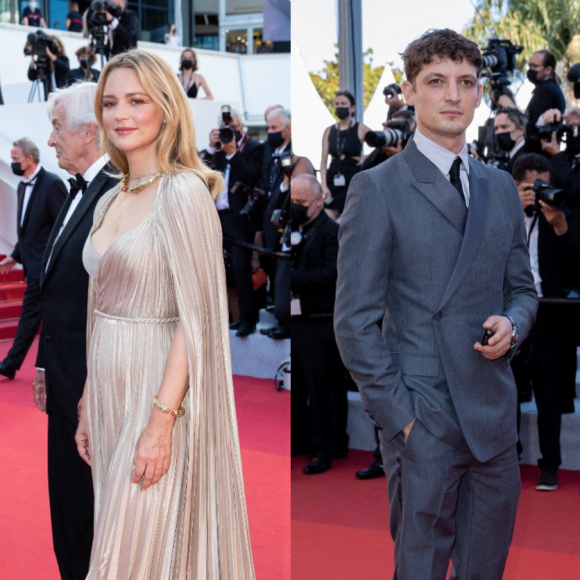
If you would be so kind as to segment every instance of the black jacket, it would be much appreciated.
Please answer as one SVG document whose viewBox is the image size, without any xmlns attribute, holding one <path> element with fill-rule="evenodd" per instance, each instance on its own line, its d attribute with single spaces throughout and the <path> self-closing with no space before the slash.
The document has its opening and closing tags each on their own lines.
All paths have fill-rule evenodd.
<svg viewBox="0 0 580 580">
<path fill-rule="evenodd" d="M 201 158 L 212 169 L 225 173 L 227 164 L 230 164 L 229 184 L 230 190 L 236 182 L 240 182 L 249 187 L 256 187 L 260 176 L 263 154 L 263 145 L 258 141 L 245 136 L 241 142 L 235 155 L 228 161 L 224 152 L 218 149 L 213 155 L 204 150 L 201 153 Z M 251 220 L 244 216 L 239 215 L 240 211 L 244 208 L 249 199 L 248 195 L 240 192 L 234 193 L 229 192 L 228 198 L 232 220 L 243 230 L 250 228 L 255 231 L 259 225 L 260 212 L 256 210 L 254 218 Z"/>
<path fill-rule="evenodd" d="M 70 70 L 67 79 L 67 86 L 71 85 L 78 81 L 83 81 L 87 80 L 85 77 L 85 71 L 79 67 L 80 68 Z M 96 69 L 92 68 L 91 69 L 93 76 L 91 82 L 97 83 L 100 75 L 100 71 Z"/>
<path fill-rule="evenodd" d="M 67 81 L 70 68 L 69 60 L 67 56 L 56 57 L 54 64 L 54 75 L 56 83 L 56 88 L 61 88 L 67 86 Z M 32 81 L 37 80 L 38 76 L 37 70 L 33 68 L 28 68 L 28 79 Z M 53 90 L 52 81 L 52 77 L 51 73 L 48 77 L 49 92 Z"/>
<path fill-rule="evenodd" d="M 23 265 L 25 275 L 36 280 L 40 280 L 41 261 L 48 240 L 55 222 L 67 195 L 67 191 L 64 183 L 58 176 L 41 168 L 36 178 L 26 210 L 25 219 L 22 223 L 22 215 L 25 187 L 22 182 L 18 185 L 17 192 L 18 197 L 17 224 L 18 240 L 11 255 L 12 258 Z"/>
<path fill-rule="evenodd" d="M 113 33 L 113 42 L 112 46 L 109 46 L 109 58 L 118 54 L 137 47 L 139 24 L 138 16 L 135 12 L 129 9 L 125 9 L 122 14 L 118 24 Z"/>
<path fill-rule="evenodd" d="M 532 138 L 537 134 L 536 122 L 548 109 L 559 109 L 563 114 L 566 106 L 565 99 L 561 89 L 554 78 L 550 78 L 540 84 L 534 89 L 532 97 L 526 110 L 526 114 L 528 117 L 526 128 L 526 152 L 533 152 L 542 153 L 540 140 Z"/>
<path fill-rule="evenodd" d="M 36 365 L 46 370 L 47 397 L 47 409 L 49 413 L 55 411 L 55 407 L 71 421 L 76 421 L 77 411 L 76 406 L 82 394 L 86 376 L 86 337 L 88 282 L 89 278 L 82 261 L 82 251 L 92 225 L 95 206 L 102 195 L 118 184 L 118 180 L 107 175 L 105 171 L 111 172 L 111 166 L 106 166 L 92 181 L 58 239 L 54 242 L 71 203 L 70 195 L 58 217 L 44 253 L 41 276 L 42 327 Z M 50 264 L 45 267 L 50 257 Z"/>
<path fill-rule="evenodd" d="M 550 159 L 550 164 L 551 182 L 555 187 L 565 189 L 568 193 L 568 205 L 575 206 L 580 205 L 580 161 L 576 159 L 566 151 L 557 154 Z"/>
<path fill-rule="evenodd" d="M 323 210 L 314 221 L 303 228 L 303 239 L 300 245 L 294 252 L 293 258 L 294 266 L 291 276 L 291 285 L 292 293 L 299 296 L 302 315 L 317 314 L 331 314 L 334 310 L 337 276 L 338 235 L 339 225 L 330 218 L 325 212 Z"/>
</svg>

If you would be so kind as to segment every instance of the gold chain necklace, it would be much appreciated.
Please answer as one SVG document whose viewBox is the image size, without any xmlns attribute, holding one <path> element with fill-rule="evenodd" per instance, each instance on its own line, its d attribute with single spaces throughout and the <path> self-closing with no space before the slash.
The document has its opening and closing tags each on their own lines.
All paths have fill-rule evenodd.
<svg viewBox="0 0 580 580">
<path fill-rule="evenodd" d="M 128 182 L 144 178 L 148 178 L 154 175 L 155 175 L 155 173 L 151 173 L 149 174 L 145 174 L 140 176 L 132 177 L 129 176 Z"/>
<path fill-rule="evenodd" d="M 131 179 L 130 174 L 125 175 L 122 181 L 123 184 L 121 188 L 122 191 L 132 193 L 137 193 L 150 185 L 158 179 L 162 174 L 163 176 L 163 171 L 160 171 L 152 175 L 149 179 L 134 186 L 129 187 L 128 184 Z"/>
</svg>

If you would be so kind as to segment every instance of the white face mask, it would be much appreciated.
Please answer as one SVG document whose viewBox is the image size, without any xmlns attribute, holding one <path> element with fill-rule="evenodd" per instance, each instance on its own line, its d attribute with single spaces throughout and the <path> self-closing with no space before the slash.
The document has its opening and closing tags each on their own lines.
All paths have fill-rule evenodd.
<svg viewBox="0 0 580 580">
<path fill-rule="evenodd" d="M 33 2 L 29 3 L 29 8 L 34 9 L 38 8 L 37 7 L 37 3 Z"/>
</svg>

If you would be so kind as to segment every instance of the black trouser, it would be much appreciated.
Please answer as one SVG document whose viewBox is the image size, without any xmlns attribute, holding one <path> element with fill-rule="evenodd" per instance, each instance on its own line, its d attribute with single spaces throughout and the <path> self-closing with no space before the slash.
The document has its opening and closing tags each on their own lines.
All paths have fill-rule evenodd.
<svg viewBox="0 0 580 580">
<path fill-rule="evenodd" d="M 274 313 L 277 319 L 281 325 L 289 328 L 291 319 L 290 309 L 291 295 L 291 264 L 290 260 L 278 259 L 278 263 L 275 276 Z"/>
<path fill-rule="evenodd" d="M 252 276 L 252 257 L 253 251 L 239 246 L 234 243 L 228 244 L 231 249 L 231 263 L 234 280 L 237 291 L 237 297 L 240 314 L 240 318 L 252 322 L 258 321 L 258 309 L 255 301 Z M 248 227 L 247 229 L 239 226 L 230 210 L 220 210 L 219 215 L 222 226 L 223 235 L 230 238 L 252 244 L 254 243 L 255 232 Z"/>
<path fill-rule="evenodd" d="M 48 472 L 50 507 L 54 549 L 62 580 L 85 580 L 88 573 L 93 536 L 93 521 L 94 503 L 93 486 L 90 467 L 80 458 L 74 439 L 77 424 L 71 422 L 58 408 L 58 404 L 53 399 L 52 409 L 48 418 Z"/>
<path fill-rule="evenodd" d="M 307 394 L 310 402 L 309 451 L 310 455 L 330 462 L 336 454 L 344 456 L 344 450 L 348 448 L 348 437 L 346 432 L 348 405 L 346 386 L 344 380 L 344 367 L 335 340 L 332 325 L 332 319 L 307 320 L 298 318 L 292 320 L 292 369 L 293 381 L 292 398 L 293 408 L 301 406 L 301 402 L 294 398 L 304 398 Z M 293 431 L 295 424 L 293 415 Z"/>
<path fill-rule="evenodd" d="M 13 344 L 4 361 L 11 367 L 17 370 L 21 367 L 30 347 L 36 336 L 41 322 L 41 303 L 40 284 L 39 280 L 28 277 L 26 280 L 26 288 L 23 299 L 22 311 Z"/>
<path fill-rule="evenodd" d="M 521 348 L 520 353 L 516 355 L 512 361 L 512 368 L 519 390 L 529 390 L 531 384 L 538 411 L 537 423 L 541 456 L 537 464 L 542 468 L 557 469 L 561 463 L 560 441 L 561 423 L 561 415 L 563 411 L 563 399 L 570 386 L 575 384 L 576 364 L 576 344 L 568 324 L 565 320 L 566 314 L 560 307 L 540 304 L 537 321 Z"/>
</svg>

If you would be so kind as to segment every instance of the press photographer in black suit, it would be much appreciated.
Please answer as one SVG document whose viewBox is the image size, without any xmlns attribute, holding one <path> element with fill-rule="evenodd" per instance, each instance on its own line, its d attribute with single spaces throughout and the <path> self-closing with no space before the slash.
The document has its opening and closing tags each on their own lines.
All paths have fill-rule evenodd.
<svg viewBox="0 0 580 580">
<path fill-rule="evenodd" d="M 40 164 L 38 147 L 27 137 L 14 142 L 11 151 L 12 169 L 15 174 L 24 178 L 18 185 L 17 235 L 18 240 L 11 255 L 0 262 L 0 274 L 4 274 L 18 263 L 22 264 L 26 278 L 26 288 L 22 308 L 22 312 L 13 344 L 5 359 L 0 364 L 0 374 L 12 380 L 16 372 L 21 366 L 40 326 L 41 318 L 40 290 L 39 286 L 42 256 L 53 226 L 63 204 L 67 193 L 64 183 L 58 176 L 45 170 Z"/>
<path fill-rule="evenodd" d="M 137 47 L 139 24 L 138 15 L 133 11 L 126 8 L 126 0 L 108 0 L 108 4 L 115 4 L 117 8 L 115 16 L 105 9 L 98 10 L 103 3 L 101 2 L 93 2 L 91 7 L 94 12 L 101 12 L 105 17 L 113 37 L 109 34 L 108 53 L 108 58 Z"/>
<path fill-rule="evenodd" d="M 510 108 L 498 110 L 494 122 L 495 139 L 498 146 L 509 158 L 504 170 L 513 175 L 513 167 L 518 158 L 525 153 L 525 116 L 518 109 Z"/>
<path fill-rule="evenodd" d="M 258 208 L 248 216 L 239 215 L 249 201 L 249 192 L 242 187 L 232 187 L 238 182 L 249 188 L 253 188 L 259 180 L 263 154 L 263 145 L 246 134 L 243 115 L 238 111 L 231 109 L 231 121 L 221 116 L 219 120 L 220 128 L 213 129 L 210 134 L 208 148 L 201 153 L 202 158 L 210 167 L 223 173 L 225 182 L 225 187 L 216 204 L 224 236 L 252 244 L 255 242 L 256 231 L 260 229 L 261 213 Z M 258 315 L 258 307 L 255 302 L 252 278 L 252 251 L 234 244 L 224 244 L 231 248 L 232 266 L 237 293 L 237 298 L 240 314 L 240 318 L 232 323 L 231 328 L 237 330 L 236 336 L 247 336 L 255 331 Z M 228 135 L 228 131 L 220 137 L 220 130 L 226 126 L 226 120 L 233 135 Z"/>
<path fill-rule="evenodd" d="M 560 442 L 561 416 L 562 412 L 573 412 L 576 369 L 576 336 L 578 321 L 576 310 L 554 305 L 540 303 L 536 322 L 529 335 L 511 362 L 519 392 L 533 390 L 538 411 L 537 418 L 540 450 L 542 457 L 537 461 L 541 472 L 535 488 L 539 491 L 554 491 L 558 485 L 557 470 L 561 463 Z M 550 206 L 539 199 L 532 186 L 535 179 L 550 180 L 550 162 L 539 154 L 524 154 L 516 161 L 513 172 L 526 218 L 526 228 L 532 271 L 539 298 L 566 298 L 568 288 L 577 284 L 577 271 L 580 260 L 580 249 L 579 208 Z"/>
<path fill-rule="evenodd" d="M 347 410 L 348 406 L 346 387 L 343 379 L 344 369 L 334 335 L 332 316 L 307 318 L 311 315 L 321 314 L 332 315 L 334 308 L 337 277 L 338 234 L 339 225 L 324 212 L 324 197 L 321 185 L 313 175 L 300 175 L 292 179 L 291 186 L 293 241 L 292 247 L 293 267 L 291 278 L 292 293 L 302 316 L 292 318 L 292 359 L 293 369 L 292 412 L 292 432 L 294 438 L 306 428 L 306 399 L 310 404 L 310 415 L 308 433 L 308 450 L 310 462 L 303 470 L 305 474 L 318 474 L 328 470 L 334 457 L 345 457 L 348 451 L 348 437 L 346 433 Z"/>
<path fill-rule="evenodd" d="M 62 580 L 84 580 L 88 572 L 93 533 L 93 491 L 91 469 L 79 456 L 74 438 L 78 423 L 77 406 L 82 395 L 86 377 L 86 344 L 88 276 L 82 262 L 83 248 L 92 225 L 95 207 L 101 196 L 119 183 L 109 175 L 115 171 L 101 149 L 99 133 L 94 112 L 96 83 L 84 82 L 51 94 L 48 103 L 49 117 L 54 127 L 47 144 L 55 149 L 60 167 L 76 177 L 71 180 L 71 191 L 58 217 L 44 253 L 41 271 L 42 318 L 43 322 L 36 365 L 39 370 L 33 384 L 34 399 L 38 409 L 48 414 L 48 479 L 54 549 Z"/>
</svg>

